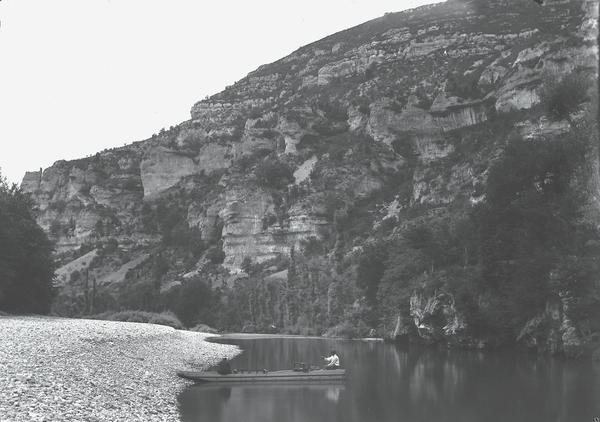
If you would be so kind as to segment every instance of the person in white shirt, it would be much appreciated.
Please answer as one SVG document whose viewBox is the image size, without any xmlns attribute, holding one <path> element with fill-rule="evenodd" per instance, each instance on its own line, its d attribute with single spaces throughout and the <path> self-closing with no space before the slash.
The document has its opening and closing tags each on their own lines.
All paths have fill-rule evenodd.
<svg viewBox="0 0 600 422">
<path fill-rule="evenodd" d="M 335 349 L 331 349 L 331 356 L 329 357 L 321 357 L 325 363 L 324 369 L 328 370 L 335 369 L 339 369 L 340 362 Z"/>
</svg>

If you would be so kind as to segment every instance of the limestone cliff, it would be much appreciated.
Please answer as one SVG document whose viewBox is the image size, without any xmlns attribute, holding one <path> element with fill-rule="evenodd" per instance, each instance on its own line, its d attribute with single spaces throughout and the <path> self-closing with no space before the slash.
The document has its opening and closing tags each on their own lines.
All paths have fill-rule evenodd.
<svg viewBox="0 0 600 422">
<path fill-rule="evenodd" d="M 142 141 L 77 160 L 57 162 L 50 168 L 25 174 L 21 187 L 32 195 L 39 208 L 39 222 L 56 239 L 58 250 L 64 253 L 111 239 L 141 257 L 159 243 L 170 245 L 172 231 L 183 223 L 214 250 L 224 252 L 223 266 L 230 270 L 240 267 L 245 258 L 260 262 L 289 254 L 291 247 L 301 248 L 314 239 L 334 238 L 361 200 L 377 203 L 375 227 L 387 218 L 411 219 L 411 211 L 425 205 L 431 213 L 459 201 L 479 201 L 489 164 L 498 155 L 497 147 L 485 145 L 492 127 L 505 115 L 523 114 L 515 128 L 524 138 L 570 130 L 568 121 L 548 122 L 538 113 L 526 114 L 540 102 L 540 94 L 547 82 L 573 70 L 597 76 L 597 0 L 550 1 L 542 7 L 531 1 L 448 0 L 444 3 L 387 15 L 312 43 L 271 64 L 265 64 L 220 93 L 192 105 L 191 119 Z M 434 297 L 415 296 L 410 300 L 416 329 L 425 339 L 458 338 L 464 323 L 452 308 L 452 297 L 438 295 Z M 202 268 L 207 256 L 179 256 L 173 247 L 169 273 L 163 276 L 165 282 L 180 279 L 191 270 Z M 426 321 L 435 315 L 444 317 L 445 324 L 432 330 Z M 600 193 L 597 176 L 589 189 Z M 594 162 L 589 173 L 597 175 L 598 162 Z"/>
<path fill-rule="evenodd" d="M 80 224 L 58 244 L 73 246 L 89 237 L 99 216 L 89 209 L 100 204 L 115 210 L 120 223 L 128 224 L 133 219 L 122 210 L 141 201 L 140 183 L 147 201 L 176 185 L 184 177 L 227 169 L 240 158 L 275 152 L 298 156 L 298 144 L 312 137 L 325 141 L 331 131 L 361 132 L 375 140 L 389 145 L 403 141 L 418 158 L 416 174 L 422 173 L 432 160 L 441 160 L 455 149 L 448 142 L 448 133 L 486 121 L 491 110 L 496 113 L 532 107 L 539 99 L 536 91 L 546 76 L 565 72 L 578 66 L 594 66 L 596 60 L 594 2 L 554 2 L 543 8 L 528 2 L 449 2 L 385 16 L 306 46 L 275 63 L 263 66 L 210 99 L 199 102 L 192 107 L 191 120 L 139 144 L 101 153 L 94 158 L 58 163 L 43 172 L 28 173 L 23 180 L 23 188 L 33 193 L 43 212 L 39 220 L 46 229 L 55 221 L 65 225 L 72 216 Z M 449 198 L 441 198 L 429 181 L 416 180 L 415 202 L 447 202 Z M 46 208 L 61 201 L 68 203 L 66 213 Z M 471 169 L 461 168 L 461 173 L 472 175 L 462 182 L 469 184 L 477 176 Z M 333 115 L 342 111 L 342 119 Z M 560 20 L 561 30 L 554 26 Z M 75 204 L 84 210 L 73 210 Z M 105 163 L 110 158 L 112 168 Z M 521 14 L 528 18 L 515 19 Z"/>
</svg>

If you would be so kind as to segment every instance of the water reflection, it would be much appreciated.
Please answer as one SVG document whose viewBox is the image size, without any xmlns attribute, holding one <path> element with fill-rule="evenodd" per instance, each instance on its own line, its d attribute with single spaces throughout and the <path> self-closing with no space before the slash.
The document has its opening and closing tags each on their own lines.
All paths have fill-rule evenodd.
<svg viewBox="0 0 600 422">
<path fill-rule="evenodd" d="M 338 402 L 340 398 L 340 391 L 342 387 L 328 387 L 326 391 L 326 398 L 330 401 L 334 403 Z"/>
<path fill-rule="evenodd" d="M 257 421 L 297 421 L 320 420 L 320 417 L 335 409 L 330 407 L 339 401 L 345 386 L 340 383 L 336 385 L 315 383 L 299 384 L 286 383 L 282 384 L 262 384 L 258 383 L 229 387 L 207 384 L 199 384 L 186 389 L 179 397 L 182 421 Z"/>
<path fill-rule="evenodd" d="M 219 386 L 218 391 L 218 396 L 226 403 L 229 399 L 231 396 L 231 387 L 229 386 Z"/>
<path fill-rule="evenodd" d="M 347 369 L 347 380 L 343 383 L 328 384 L 312 383 L 305 384 L 195 385 L 185 390 L 179 397 L 182 421 L 345 421 L 462 421 L 521 421 L 533 422 L 594 420 L 600 413 L 600 364 L 578 363 L 524 354 L 445 350 L 384 344 L 380 342 L 369 342 L 303 338 L 295 339 L 272 338 L 261 340 L 219 340 L 239 345 L 245 352 L 231 361 L 233 367 L 248 368 L 289 369 L 294 361 L 309 362 L 314 365 L 320 363 L 320 356 L 333 347 L 338 351 L 342 367 Z"/>
</svg>

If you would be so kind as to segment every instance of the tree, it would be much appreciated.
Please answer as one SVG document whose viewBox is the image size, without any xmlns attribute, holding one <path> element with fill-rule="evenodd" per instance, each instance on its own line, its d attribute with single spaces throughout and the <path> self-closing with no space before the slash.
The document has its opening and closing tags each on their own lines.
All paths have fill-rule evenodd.
<svg viewBox="0 0 600 422">
<path fill-rule="evenodd" d="M 36 222 L 34 214 L 34 204 L 30 197 L 26 194 L 15 184 L 9 186 L 5 179 L 0 175 L 0 309 L 12 312 L 21 312 L 46 314 L 50 312 L 51 305 L 56 293 L 54 285 L 54 274 L 57 266 L 53 256 L 53 245 L 44 231 Z"/>
<path fill-rule="evenodd" d="M 285 294 L 285 301 L 287 312 L 286 325 L 291 326 L 297 322 L 298 313 L 299 290 L 299 276 L 296 263 L 295 253 L 295 249 L 293 246 L 290 251 L 290 256 Z"/>
<path fill-rule="evenodd" d="M 202 323 L 209 325 L 213 324 L 214 316 L 213 307 L 214 303 L 213 298 L 214 293 L 202 277 L 196 276 L 182 284 L 177 302 L 174 310 L 176 315 L 186 327 L 193 327 L 195 324 Z"/>
<path fill-rule="evenodd" d="M 357 275 L 357 286 L 365 290 L 365 296 L 369 305 L 377 305 L 377 293 L 380 283 L 385 271 L 385 263 L 389 257 L 389 243 L 384 241 L 365 244 L 362 252 L 358 260 Z"/>
<path fill-rule="evenodd" d="M 515 138 L 508 141 L 501 157 L 490 168 L 486 189 L 486 200 L 474 207 L 471 215 L 476 224 L 480 241 L 479 256 L 482 269 L 479 281 L 480 291 L 489 293 L 503 302 L 507 318 L 505 322 L 509 327 L 516 328 L 529 318 L 544 310 L 547 301 L 553 297 L 549 278 L 563 257 L 570 255 L 581 256 L 588 240 L 597 235 L 596 231 L 582 219 L 587 199 L 585 189 L 577 183 L 578 173 L 584 167 L 585 145 L 572 135 L 543 139 L 527 140 Z"/>
<path fill-rule="evenodd" d="M 578 71 L 574 71 L 560 78 L 551 79 L 546 82 L 540 91 L 541 103 L 552 119 L 565 119 L 571 122 L 571 114 L 576 111 L 582 103 L 586 102 L 589 98 L 587 92 L 590 85 L 590 76 Z"/>
<path fill-rule="evenodd" d="M 357 261 L 356 276 L 356 286 L 364 292 L 364 299 L 367 311 L 363 313 L 367 324 L 371 326 L 375 326 L 380 316 L 380 310 L 378 296 L 378 292 L 380 288 L 380 284 L 387 268 L 386 264 L 390 256 L 390 250 L 391 242 L 384 240 L 379 240 L 375 242 L 366 243 Z"/>
</svg>

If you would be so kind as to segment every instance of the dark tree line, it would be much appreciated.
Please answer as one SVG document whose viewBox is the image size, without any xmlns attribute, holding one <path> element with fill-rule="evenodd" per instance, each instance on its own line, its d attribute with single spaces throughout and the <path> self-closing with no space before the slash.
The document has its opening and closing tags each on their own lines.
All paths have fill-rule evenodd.
<svg viewBox="0 0 600 422">
<path fill-rule="evenodd" d="M 15 184 L 10 187 L 6 180 L 0 176 L 0 310 L 10 312 L 46 314 L 50 312 L 51 305 L 56 293 L 53 282 L 56 265 L 53 256 L 53 245 L 46 234 L 36 221 L 34 211 L 34 201 Z"/>
</svg>

